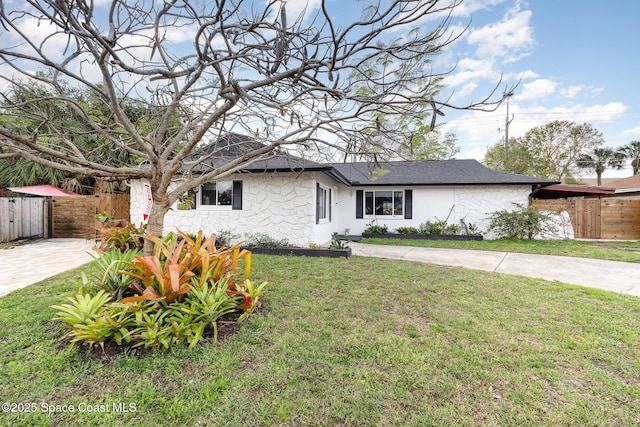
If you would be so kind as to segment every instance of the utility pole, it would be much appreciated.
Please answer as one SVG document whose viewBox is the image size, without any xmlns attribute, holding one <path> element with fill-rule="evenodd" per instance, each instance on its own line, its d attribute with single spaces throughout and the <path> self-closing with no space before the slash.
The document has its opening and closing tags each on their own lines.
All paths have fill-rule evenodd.
<svg viewBox="0 0 640 427">
<path fill-rule="evenodd" d="M 505 94 L 506 102 L 507 102 L 506 106 L 505 131 L 505 170 L 506 168 L 508 173 L 511 169 L 509 167 L 509 125 L 514 119 L 513 114 L 510 121 L 509 119 L 509 101 L 510 97 L 514 95 L 513 91 L 510 92 Z"/>
</svg>

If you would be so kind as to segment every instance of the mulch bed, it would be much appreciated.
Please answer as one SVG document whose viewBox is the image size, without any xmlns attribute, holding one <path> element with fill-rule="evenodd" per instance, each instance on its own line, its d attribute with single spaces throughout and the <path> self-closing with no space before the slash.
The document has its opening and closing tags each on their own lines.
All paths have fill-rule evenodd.
<svg viewBox="0 0 640 427">
<path fill-rule="evenodd" d="M 141 359 L 156 350 L 155 348 L 142 346 L 134 347 L 135 343 L 124 343 L 120 346 L 113 340 L 104 342 L 104 346 L 96 345 L 90 347 L 76 342 L 75 347 L 82 360 L 87 361 L 99 361 L 107 365 L 121 355 Z M 221 342 L 238 332 L 244 326 L 245 322 L 237 322 L 242 313 L 238 311 L 225 315 L 218 319 L 218 342 Z M 195 347 L 217 343 L 213 340 L 213 329 L 209 327 L 205 331 L 202 338 Z M 262 304 L 253 312 L 252 316 L 265 314 L 266 310 L 264 300 Z M 66 338 L 58 342 L 60 350 L 69 346 L 71 342 L 71 338 Z M 165 350 L 164 347 L 160 347 L 160 351 Z"/>
</svg>

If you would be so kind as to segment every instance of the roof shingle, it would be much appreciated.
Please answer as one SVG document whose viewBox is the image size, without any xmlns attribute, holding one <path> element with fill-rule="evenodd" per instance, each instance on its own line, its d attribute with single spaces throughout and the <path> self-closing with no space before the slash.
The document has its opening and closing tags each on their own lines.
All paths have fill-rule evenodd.
<svg viewBox="0 0 640 427">
<path fill-rule="evenodd" d="M 384 162 L 320 163 L 304 159 L 290 154 L 284 151 L 277 151 L 266 154 L 258 161 L 242 169 L 242 172 L 248 172 L 323 171 L 345 184 L 353 186 L 418 185 L 496 185 L 500 184 L 515 185 L 551 185 L 559 182 L 539 178 L 491 170 L 475 160 L 407 161 Z M 210 155 L 211 157 L 194 168 L 192 172 L 201 173 L 226 165 L 230 161 L 265 146 L 249 136 L 229 134 L 216 142 L 208 145 L 192 155 L 191 159 L 195 160 L 203 155 Z"/>
<path fill-rule="evenodd" d="M 364 162 L 354 163 L 337 163 L 332 165 L 335 170 L 353 185 L 471 185 L 524 184 L 535 184 L 548 185 L 556 183 L 555 181 L 491 170 L 472 158 L 465 160 L 414 161 L 381 162 L 377 164 Z"/>
</svg>

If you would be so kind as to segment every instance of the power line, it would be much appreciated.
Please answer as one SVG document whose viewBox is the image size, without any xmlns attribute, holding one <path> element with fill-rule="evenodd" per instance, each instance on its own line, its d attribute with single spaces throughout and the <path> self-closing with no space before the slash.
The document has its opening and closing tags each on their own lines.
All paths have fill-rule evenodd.
<svg viewBox="0 0 640 427">
<path fill-rule="evenodd" d="M 519 122 L 526 123 L 533 123 L 543 121 L 553 121 L 563 117 L 570 121 L 578 121 L 599 123 L 603 123 L 640 122 L 640 117 L 620 117 L 613 119 L 601 118 L 610 112 L 604 111 L 601 112 L 579 113 L 524 113 L 518 112 L 519 118 Z M 455 126 L 463 128 L 468 127 L 474 127 L 479 124 L 484 124 L 499 123 L 502 119 L 502 113 L 500 116 L 496 115 L 487 116 L 487 119 L 476 117 L 467 119 L 461 118 L 447 123 L 451 124 L 455 122 Z M 519 117 L 528 115 L 529 117 Z M 572 117 L 577 115 L 581 117 Z M 537 117 L 530 117 L 536 115 Z"/>
</svg>

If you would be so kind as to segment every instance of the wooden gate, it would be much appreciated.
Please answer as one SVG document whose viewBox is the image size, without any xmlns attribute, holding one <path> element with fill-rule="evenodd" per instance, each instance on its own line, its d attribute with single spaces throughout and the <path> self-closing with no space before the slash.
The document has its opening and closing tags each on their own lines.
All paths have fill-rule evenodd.
<svg viewBox="0 0 640 427">
<path fill-rule="evenodd" d="M 7 242 L 21 239 L 32 238 L 47 238 L 49 214 L 47 199 L 39 197 L 31 197 L 9 198 L 2 197 L 0 200 L 0 242 Z"/>
<path fill-rule="evenodd" d="M 599 239 L 601 236 L 601 206 L 600 199 L 577 199 L 575 202 L 575 218 L 574 233 L 576 237 L 581 238 Z"/>
<path fill-rule="evenodd" d="M 52 222 L 52 237 L 57 238 L 85 238 L 94 239 L 97 235 L 97 230 L 101 225 L 95 216 L 100 213 L 105 213 L 112 218 L 129 220 L 130 214 L 129 209 L 131 197 L 127 194 L 102 194 L 93 196 L 53 197 Z"/>
</svg>

